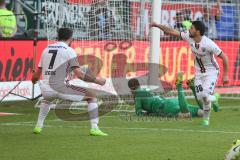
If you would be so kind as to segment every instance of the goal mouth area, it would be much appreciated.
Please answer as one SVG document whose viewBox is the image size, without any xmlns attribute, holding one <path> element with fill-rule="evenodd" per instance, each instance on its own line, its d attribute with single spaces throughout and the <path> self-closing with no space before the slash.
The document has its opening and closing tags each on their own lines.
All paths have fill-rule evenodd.
<svg viewBox="0 0 240 160">
<path fill-rule="evenodd" d="M 82 0 L 78 0 L 77 3 L 68 3 L 68 1 L 61 1 L 61 3 L 51 0 L 47 0 L 47 4 L 66 11 L 55 17 L 54 16 L 54 10 L 50 10 L 46 13 L 46 17 L 48 24 L 47 28 L 48 40 L 56 40 L 56 28 L 61 27 L 69 27 L 74 30 L 74 34 L 72 46 L 83 61 L 82 64 L 88 64 L 98 69 L 101 68 L 99 75 L 103 77 L 109 78 L 113 77 L 111 69 L 115 69 L 114 73 L 121 75 L 127 71 L 130 77 L 136 77 L 140 75 L 134 72 L 128 71 L 136 66 L 133 65 L 137 63 L 147 64 L 151 61 L 149 57 L 154 57 L 153 59 L 160 57 L 160 63 L 168 68 L 168 73 L 160 77 L 173 86 L 165 93 L 159 93 L 162 97 L 176 98 L 177 92 L 174 86 L 177 72 L 181 70 L 185 72 L 185 80 L 193 77 L 194 73 L 194 60 L 193 55 L 188 45 L 180 39 L 176 39 L 161 32 L 160 35 L 160 43 L 156 42 L 153 48 L 151 38 L 157 34 L 152 34 L 152 29 L 148 27 L 152 20 L 156 15 L 153 11 L 152 1 L 146 0 L 131 0 L 127 2 L 118 0 L 100 0 L 87 4 Z M 161 23 L 174 27 L 176 20 L 176 13 L 180 11 L 193 20 L 195 20 L 203 15 L 203 5 L 198 1 L 186 1 L 186 3 L 169 1 L 162 1 L 158 8 L 163 13 L 157 14 L 160 18 L 156 18 L 159 20 L 162 15 Z M 239 48 L 239 43 L 233 38 L 224 40 L 222 37 L 214 40 L 219 46 L 229 57 L 229 72 L 231 77 L 229 86 L 225 88 L 221 87 L 216 87 L 215 91 L 221 94 L 221 98 L 234 99 L 239 99 L 240 86 L 236 86 L 240 81 L 236 78 L 236 83 L 233 79 L 234 66 L 236 66 L 238 61 L 237 57 Z M 132 95 L 105 96 L 98 96 L 103 105 L 104 104 L 113 110 L 121 108 L 118 106 L 133 106 L 134 102 Z M 101 23 L 97 14 L 92 14 L 96 11 L 102 10 L 104 8 L 108 15 L 105 19 L 105 26 Z M 115 85 L 119 87 L 118 93 L 122 93 L 129 92 L 126 84 L 122 84 L 127 82 L 120 81 Z M 93 88 L 103 92 L 107 91 L 114 94 L 116 90 L 110 82 L 107 88 L 98 88 L 95 86 Z M 222 8 L 225 13 L 229 13 L 234 9 L 233 4 L 222 3 Z M 193 98 L 191 91 L 183 86 L 185 94 L 187 98 Z M 158 46 L 160 47 L 160 55 L 151 52 L 151 50 L 157 50 Z M 80 19 L 70 18 L 68 14 L 69 11 L 73 17 L 81 17 Z M 213 3 L 207 3 L 208 7 L 216 5 Z M 97 60 L 100 60 L 101 64 L 96 65 Z M 234 13 L 231 18 L 236 18 Z M 76 23 L 72 23 L 72 20 L 76 20 Z M 122 56 L 115 56 L 120 53 Z M 96 62 L 90 59 L 95 58 Z M 57 20 L 53 22 L 54 17 Z M 226 18 L 227 14 L 222 17 Z M 223 26 L 224 23 L 218 24 Z M 81 103 L 86 106 L 86 103 Z"/>
</svg>

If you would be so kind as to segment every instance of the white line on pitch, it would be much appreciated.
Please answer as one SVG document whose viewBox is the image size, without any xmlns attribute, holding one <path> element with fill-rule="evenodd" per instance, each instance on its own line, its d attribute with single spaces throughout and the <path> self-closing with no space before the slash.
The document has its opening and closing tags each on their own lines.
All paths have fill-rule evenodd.
<svg viewBox="0 0 240 160">
<path fill-rule="evenodd" d="M 214 133 L 231 134 L 240 134 L 240 131 L 230 131 L 212 130 L 202 130 L 184 129 L 180 129 L 162 128 L 136 128 L 114 127 L 104 127 L 102 126 L 101 128 L 109 129 L 122 130 L 145 130 L 158 131 L 169 132 L 167 131 L 178 132 L 190 132 L 207 133 Z M 12 123 L 0 123 L 0 125 L 5 126 L 30 126 L 32 127 L 36 125 L 31 122 L 28 123 L 24 122 L 25 123 L 19 122 L 16 122 Z M 64 128 L 89 128 L 89 126 L 81 126 L 69 125 L 65 126 L 61 125 L 44 125 L 44 127 L 51 128 L 55 127 Z"/>
</svg>

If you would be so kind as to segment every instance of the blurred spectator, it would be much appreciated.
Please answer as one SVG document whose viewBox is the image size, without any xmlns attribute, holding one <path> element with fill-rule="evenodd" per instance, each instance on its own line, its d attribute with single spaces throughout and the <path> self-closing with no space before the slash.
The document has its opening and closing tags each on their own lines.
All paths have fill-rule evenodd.
<svg viewBox="0 0 240 160">
<path fill-rule="evenodd" d="M 94 1 L 90 11 L 89 14 L 90 31 L 90 35 L 99 37 L 101 39 L 111 39 L 112 37 L 111 31 L 115 26 L 115 20 L 112 12 L 107 6 L 106 1 Z"/>
<path fill-rule="evenodd" d="M 184 16 L 184 20 L 189 20 L 191 22 L 192 21 L 191 18 L 191 9 L 187 8 L 184 8 L 186 9 L 182 9 L 184 10 L 182 11 Z"/>
<path fill-rule="evenodd" d="M 6 5 L 5 0 L 0 0 L 0 37 L 13 37 L 15 34 L 17 30 L 16 19 L 16 18 L 13 12 L 8 10 L 6 7 Z"/>
<path fill-rule="evenodd" d="M 176 16 L 176 22 L 174 26 L 174 28 L 181 32 L 186 30 L 190 29 L 190 28 L 192 24 L 190 20 L 189 16 L 187 16 L 185 12 L 185 14 L 183 14 L 183 11 L 177 11 Z"/>
<path fill-rule="evenodd" d="M 220 0 L 218 0 L 217 5 L 213 8 L 208 7 L 210 6 L 205 6 L 203 12 L 204 10 L 203 17 L 198 19 L 199 20 L 203 21 L 203 22 L 205 25 L 205 32 L 206 36 L 212 39 L 216 39 L 217 38 L 216 21 L 219 21 L 221 16 L 223 13 L 221 7 L 221 5 Z"/>
</svg>

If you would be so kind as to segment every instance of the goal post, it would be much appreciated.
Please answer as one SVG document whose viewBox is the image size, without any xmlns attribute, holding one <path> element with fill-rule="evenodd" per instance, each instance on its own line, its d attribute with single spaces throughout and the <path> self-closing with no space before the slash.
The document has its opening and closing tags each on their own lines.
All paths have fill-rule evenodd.
<svg viewBox="0 0 240 160">
<path fill-rule="evenodd" d="M 150 87 L 153 85 L 155 85 L 160 86 L 156 88 L 160 88 L 162 89 L 159 79 L 160 71 L 159 67 L 160 59 L 159 57 L 160 53 L 160 31 L 158 28 L 152 27 L 154 28 L 151 28 L 150 52 L 149 59 L 149 73 L 148 86 Z M 159 24 L 160 24 L 161 16 L 161 8 L 162 0 L 153 0 L 152 3 L 152 15 L 151 22 L 155 22 Z M 159 93 L 162 90 L 158 90 Z"/>
</svg>

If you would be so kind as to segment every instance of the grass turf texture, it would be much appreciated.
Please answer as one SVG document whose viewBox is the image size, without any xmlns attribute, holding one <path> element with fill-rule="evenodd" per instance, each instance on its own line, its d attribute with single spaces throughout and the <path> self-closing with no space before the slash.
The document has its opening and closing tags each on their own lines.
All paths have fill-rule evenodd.
<svg viewBox="0 0 240 160">
<path fill-rule="evenodd" d="M 15 159 L 20 160 L 44 160 L 48 159 L 55 160 L 64 160 L 68 159 L 75 160 L 96 160 L 131 159 L 172 160 L 222 160 L 226 151 L 230 148 L 232 141 L 240 138 L 239 118 L 240 116 L 240 104 L 239 100 L 231 100 L 221 99 L 220 104 L 225 107 L 217 113 L 212 112 L 211 117 L 210 126 L 200 126 L 199 123 L 201 119 L 197 118 L 190 120 L 182 120 L 178 121 L 172 120 L 166 120 L 146 122 L 126 121 L 121 120 L 119 116 L 115 114 L 108 114 L 100 118 L 100 126 L 103 131 L 110 135 L 106 137 L 95 137 L 89 136 L 89 127 L 90 125 L 88 121 L 76 122 L 68 122 L 60 120 L 55 116 L 54 111 L 51 111 L 45 123 L 45 127 L 40 135 L 36 135 L 32 134 L 32 130 L 35 124 L 39 109 L 33 108 L 34 102 L 22 102 L 0 103 L 0 112 L 10 112 L 23 114 L 14 116 L 0 117 L 0 159 L 3 160 Z"/>
</svg>

